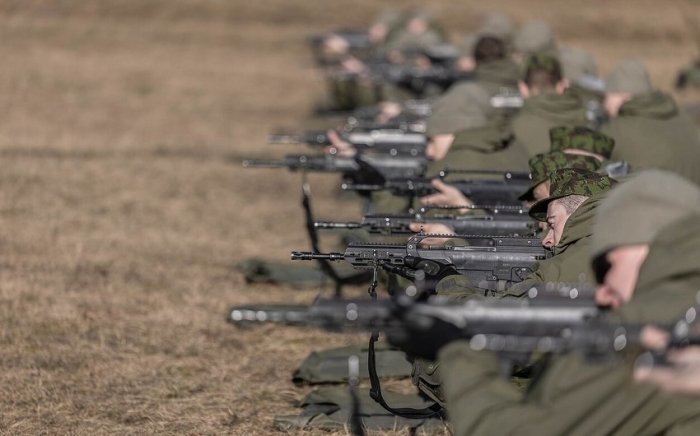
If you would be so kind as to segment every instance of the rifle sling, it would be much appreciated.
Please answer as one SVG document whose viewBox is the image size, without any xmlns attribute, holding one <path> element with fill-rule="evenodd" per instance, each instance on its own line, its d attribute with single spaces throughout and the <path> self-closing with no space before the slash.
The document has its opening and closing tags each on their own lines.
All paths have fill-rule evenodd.
<svg viewBox="0 0 700 436">
<path fill-rule="evenodd" d="M 427 407 L 421 409 L 409 408 L 394 408 L 387 404 L 382 394 L 380 382 L 376 368 L 376 361 L 375 344 L 378 339 L 378 334 L 375 330 L 370 337 L 368 349 L 368 368 L 370 383 L 370 397 L 383 407 L 384 409 L 397 416 L 408 419 L 426 419 L 438 416 L 441 416 L 443 408 L 438 403 L 434 403 Z"/>
</svg>

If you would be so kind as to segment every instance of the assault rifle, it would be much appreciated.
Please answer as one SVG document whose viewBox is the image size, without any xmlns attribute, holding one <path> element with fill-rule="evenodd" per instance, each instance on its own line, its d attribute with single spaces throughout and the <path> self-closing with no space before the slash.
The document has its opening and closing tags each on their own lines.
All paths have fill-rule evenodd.
<svg viewBox="0 0 700 436">
<path fill-rule="evenodd" d="M 425 134 L 408 132 L 398 129 L 377 129 L 364 131 L 354 131 L 340 133 L 341 138 L 352 145 L 357 151 L 371 151 L 381 154 L 388 154 L 392 156 L 405 155 L 417 157 L 424 156 L 427 140 Z M 308 131 L 301 134 L 288 134 L 280 133 L 268 135 L 268 142 L 276 144 L 292 144 L 303 143 L 314 146 L 331 146 L 332 144 L 325 130 L 320 131 Z"/>
<path fill-rule="evenodd" d="M 458 274 L 468 277 L 475 289 L 483 290 L 485 296 L 491 295 L 523 280 L 533 269 L 535 263 L 548 257 L 549 251 L 542 247 L 540 239 L 532 237 L 499 237 L 472 235 L 436 235 L 419 233 L 413 236 L 404 244 L 350 243 L 344 253 L 320 253 L 292 251 L 291 260 L 310 260 L 319 259 L 331 261 L 347 261 L 356 269 L 381 269 L 411 280 L 420 280 L 425 291 L 431 292 L 442 278 Z M 422 242 L 428 238 L 434 238 L 448 240 L 464 240 L 475 245 L 459 246 L 424 246 Z"/>
<path fill-rule="evenodd" d="M 317 300 L 312 306 L 266 305 L 233 307 L 228 313 L 228 321 L 238 326 L 253 324 L 268 323 L 296 326 L 310 326 L 332 331 L 380 331 L 385 333 L 389 341 L 400 347 L 438 348 L 445 343 L 435 336 L 423 334 L 435 329 L 438 324 L 448 325 L 454 339 L 466 339 L 474 350 L 493 350 L 511 357 L 518 354 L 579 352 L 591 359 L 604 359 L 623 351 L 641 350 L 640 337 L 642 325 L 625 323 L 608 316 L 596 306 L 592 298 L 538 297 L 513 300 L 470 300 L 461 302 L 433 296 L 427 302 L 417 302 L 403 295 L 393 299 L 373 300 L 347 300 L 339 299 Z M 668 347 L 678 347 L 700 343 L 698 328 L 691 328 L 696 322 L 695 315 L 700 308 L 690 308 L 673 326 L 661 326 L 673 334 Z M 576 287 L 569 287 L 569 294 L 578 294 Z"/>
<path fill-rule="evenodd" d="M 412 157 L 362 154 L 352 157 L 345 157 L 323 154 L 325 155 L 287 155 L 281 160 L 243 160 L 242 165 L 247 168 L 286 168 L 292 171 L 323 172 L 341 173 L 345 179 L 350 180 L 354 183 L 384 183 L 387 179 L 420 177 L 426 169 L 427 161 L 424 157 Z"/>
<path fill-rule="evenodd" d="M 458 171 L 449 171 L 449 175 L 455 173 L 502 175 L 501 179 L 480 178 L 476 179 L 444 180 L 448 173 L 446 170 L 440 173 L 440 177 L 445 182 L 457 188 L 467 197 L 475 203 L 509 205 L 520 205 L 521 201 L 517 198 L 529 187 L 531 181 L 529 173 L 521 172 L 510 172 L 471 170 L 460 170 Z M 395 178 L 387 180 L 383 183 L 375 184 L 343 183 L 342 189 L 363 192 L 388 191 L 397 196 L 406 197 L 420 197 L 432 194 L 437 192 L 432 185 L 432 179 L 426 178 L 412 178 Z"/>
<path fill-rule="evenodd" d="M 503 213 L 491 213 L 486 216 L 452 215 L 425 215 L 426 208 L 413 213 L 401 214 L 365 214 L 360 222 L 340 222 L 318 221 L 314 222 L 314 227 L 318 229 L 363 229 L 373 234 L 394 235 L 413 234 L 409 227 L 410 223 L 443 224 L 453 229 L 456 233 L 486 236 L 521 236 L 534 235 L 537 229 L 534 221 L 521 208 L 517 211 L 507 211 Z M 481 209 L 501 211 L 497 206 L 490 207 L 474 205 L 467 208 L 472 209 Z"/>
</svg>

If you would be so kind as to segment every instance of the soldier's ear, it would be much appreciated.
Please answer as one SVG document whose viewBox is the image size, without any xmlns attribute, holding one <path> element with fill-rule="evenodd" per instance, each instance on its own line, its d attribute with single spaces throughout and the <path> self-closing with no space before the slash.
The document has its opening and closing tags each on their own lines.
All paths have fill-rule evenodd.
<svg viewBox="0 0 700 436">
<path fill-rule="evenodd" d="M 526 83 L 522 81 L 518 81 L 518 88 L 520 93 L 523 98 L 528 98 L 532 95 L 530 89 Z"/>
</svg>

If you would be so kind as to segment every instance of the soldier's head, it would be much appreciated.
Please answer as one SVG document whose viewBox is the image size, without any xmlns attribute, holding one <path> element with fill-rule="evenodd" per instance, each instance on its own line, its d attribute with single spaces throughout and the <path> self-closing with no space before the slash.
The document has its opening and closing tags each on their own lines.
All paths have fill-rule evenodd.
<svg viewBox="0 0 700 436">
<path fill-rule="evenodd" d="M 539 221 L 546 223 L 548 231 L 542 243 L 546 248 L 553 248 L 559 244 L 566 224 L 569 218 L 586 200 L 592 196 L 609 190 L 615 182 L 606 176 L 587 170 L 576 168 L 566 168 L 557 170 L 550 174 L 550 192 L 548 197 L 533 204 L 529 212 L 530 216 Z"/>
<path fill-rule="evenodd" d="M 541 52 L 530 55 L 527 59 L 524 78 L 519 83 L 519 90 L 523 97 L 526 98 L 546 92 L 555 92 L 562 95 L 569 83 L 564 79 L 560 62 L 553 54 L 546 52 Z"/>
<path fill-rule="evenodd" d="M 594 224 L 591 246 L 592 264 L 599 286 L 596 291 L 596 300 L 598 304 L 616 308 L 629 301 L 633 296 L 640 270 L 649 252 L 650 244 L 662 229 L 691 214 L 700 214 L 700 189 L 692 183 L 675 174 L 657 170 L 649 170 L 639 174 L 613 190 L 608 197 L 598 208 Z"/>
<path fill-rule="evenodd" d="M 636 60 L 628 59 L 619 63 L 606 79 L 606 83 L 604 107 L 608 115 L 613 118 L 617 116 L 621 107 L 630 100 L 636 96 L 647 94 L 653 91 L 653 89 L 649 75 L 646 69 L 642 63 Z"/>
<path fill-rule="evenodd" d="M 550 146 L 552 151 L 558 150 L 568 154 L 593 157 L 601 162 L 611 156 L 615 143 L 614 139 L 598 131 L 582 126 L 571 127 L 565 126 L 557 126 L 549 130 L 550 142 Z"/>
<path fill-rule="evenodd" d="M 477 65 L 483 63 L 503 59 L 506 55 L 506 46 L 502 40 L 494 36 L 482 36 L 477 41 L 474 48 L 473 56 Z"/>
<path fill-rule="evenodd" d="M 571 168 L 577 168 L 591 171 L 595 171 L 600 168 L 600 163 L 595 159 L 591 157 L 567 154 L 559 150 L 546 153 L 541 153 L 530 158 L 529 163 L 531 183 L 527 190 L 518 198 L 522 201 L 531 202 L 542 200 L 549 196 L 550 188 L 550 174 L 560 169 Z"/>
</svg>

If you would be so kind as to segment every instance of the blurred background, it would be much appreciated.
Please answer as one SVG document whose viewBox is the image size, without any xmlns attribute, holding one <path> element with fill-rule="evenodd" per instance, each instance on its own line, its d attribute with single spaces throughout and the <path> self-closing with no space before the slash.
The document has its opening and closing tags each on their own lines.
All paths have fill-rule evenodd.
<svg viewBox="0 0 700 436">
<path fill-rule="evenodd" d="M 286 172 L 246 171 L 239 166 L 241 157 L 278 156 L 293 149 L 265 145 L 267 133 L 282 128 L 300 131 L 325 125 L 311 111 L 325 96 L 323 76 L 315 67 L 305 38 L 334 28 L 365 28 L 383 9 L 416 5 L 429 8 L 455 43 L 474 30 L 484 13 L 498 11 L 510 14 L 519 23 L 533 18 L 548 21 L 560 42 L 592 52 L 604 76 L 620 58 L 635 57 L 645 62 L 657 87 L 672 92 L 684 105 L 700 101 L 698 91 L 674 91 L 675 75 L 699 56 L 698 4 L 684 0 L 589 1 L 501 0 L 487 2 L 439 0 L 425 2 L 312 0 L 0 0 L 0 317 L 0 432 L 13 434 L 71 433 L 80 434 L 120 433 L 273 434 L 272 415 L 294 412 L 293 402 L 305 393 L 287 381 L 294 366 L 313 348 L 348 343 L 348 337 L 305 331 L 236 331 L 223 321 L 228 305 L 256 301 L 309 302 L 319 291 L 246 284 L 233 266 L 249 255 L 284 260 L 292 249 L 308 249 L 298 202 L 300 176 Z M 357 215 L 357 204 L 336 202 L 333 176 L 318 175 L 311 178 L 319 216 L 345 218 Z"/>
</svg>

